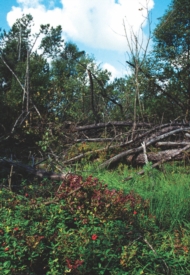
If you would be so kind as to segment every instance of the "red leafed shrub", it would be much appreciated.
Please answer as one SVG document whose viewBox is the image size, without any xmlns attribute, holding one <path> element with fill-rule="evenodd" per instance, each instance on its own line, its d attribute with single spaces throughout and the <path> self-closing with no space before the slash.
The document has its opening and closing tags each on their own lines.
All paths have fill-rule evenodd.
<svg viewBox="0 0 190 275">
<path fill-rule="evenodd" d="M 91 237 L 91 238 L 94 242 L 98 237 L 96 234 L 93 234 Z"/>
<path fill-rule="evenodd" d="M 143 205 L 143 209 L 146 207 L 146 203 L 142 200 L 140 196 L 132 192 L 128 194 L 124 194 L 122 190 L 117 191 L 115 190 L 109 190 L 106 185 L 101 183 L 97 178 L 90 176 L 85 180 L 80 176 L 74 175 L 69 175 L 66 181 L 61 184 L 56 194 L 56 196 L 66 201 L 65 208 L 67 208 L 72 214 L 76 214 L 80 220 L 86 221 L 87 215 L 89 213 L 94 215 L 102 220 L 115 219 L 125 220 L 131 218 L 136 210 Z"/>
</svg>

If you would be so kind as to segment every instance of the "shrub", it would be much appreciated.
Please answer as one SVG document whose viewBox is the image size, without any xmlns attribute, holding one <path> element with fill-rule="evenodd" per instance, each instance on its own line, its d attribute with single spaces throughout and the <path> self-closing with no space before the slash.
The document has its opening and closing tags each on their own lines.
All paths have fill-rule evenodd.
<svg viewBox="0 0 190 275">
<path fill-rule="evenodd" d="M 155 222 L 155 217 L 148 215 L 149 203 L 133 192 L 126 194 L 122 191 L 110 190 L 97 179 L 90 176 L 85 180 L 80 176 L 70 175 L 62 182 L 52 198 L 52 194 L 48 197 L 45 191 L 45 197 L 36 195 L 34 200 L 34 188 L 27 189 L 28 196 L 16 194 L 5 189 L 0 192 L 1 206 L 0 211 L 1 215 L 0 226 L 0 274 L 23 275 L 60 275 L 64 274 L 79 275 L 97 275 L 150 274 L 154 275 L 167 274 L 188 274 L 190 260 L 188 252 L 190 245 L 190 237 L 187 230 L 172 233 L 160 232 Z M 45 186 L 39 186 L 38 194 L 41 194 L 41 189 Z M 56 188 L 52 188 L 50 193 Z"/>
</svg>

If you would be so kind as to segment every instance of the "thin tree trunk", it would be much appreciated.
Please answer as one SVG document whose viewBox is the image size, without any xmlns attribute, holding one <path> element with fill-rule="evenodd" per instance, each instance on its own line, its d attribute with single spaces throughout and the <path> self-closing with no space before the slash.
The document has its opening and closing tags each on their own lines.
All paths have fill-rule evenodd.
<svg viewBox="0 0 190 275">
<path fill-rule="evenodd" d="M 30 95 L 30 89 L 29 85 L 30 75 L 29 77 L 30 70 L 29 65 L 30 67 L 30 61 L 29 48 L 27 51 L 27 61 L 26 76 L 26 111 L 27 113 L 29 109 Z"/>
</svg>

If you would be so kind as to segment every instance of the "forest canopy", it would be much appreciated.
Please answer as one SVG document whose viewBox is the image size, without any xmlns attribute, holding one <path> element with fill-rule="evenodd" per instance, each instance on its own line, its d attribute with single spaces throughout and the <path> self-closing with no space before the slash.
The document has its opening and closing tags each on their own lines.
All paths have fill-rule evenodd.
<svg viewBox="0 0 190 275">
<path fill-rule="evenodd" d="M 38 32 L 34 34 L 32 30 L 33 20 L 32 16 L 28 14 L 17 20 L 8 32 L 2 30 L 0 40 L 0 158 L 7 158 L 14 155 L 20 160 L 24 161 L 30 156 L 59 159 L 65 163 L 69 160 L 68 147 L 85 140 L 92 141 L 112 142 L 106 148 L 110 147 L 113 142 L 118 142 L 117 146 L 126 147 L 128 143 L 135 148 L 139 147 L 145 136 L 148 145 L 149 131 L 157 135 L 154 131 L 158 125 L 167 125 L 173 123 L 173 127 L 178 127 L 167 131 L 176 130 L 180 127 L 184 127 L 188 131 L 190 116 L 190 4 L 188 0 L 173 0 L 171 4 L 155 29 L 153 35 L 153 46 L 151 52 L 146 51 L 143 57 L 137 52 L 131 52 L 125 64 L 131 69 L 131 73 L 125 77 L 112 79 L 109 71 L 102 69 L 95 59 L 72 43 L 62 40 L 62 26 L 52 27 L 48 24 L 41 26 Z M 181 141 L 185 138 L 181 135 L 177 139 L 172 141 Z M 138 37 L 134 37 L 137 44 L 139 46 Z M 140 46 L 139 51 L 143 50 Z"/>
</svg>

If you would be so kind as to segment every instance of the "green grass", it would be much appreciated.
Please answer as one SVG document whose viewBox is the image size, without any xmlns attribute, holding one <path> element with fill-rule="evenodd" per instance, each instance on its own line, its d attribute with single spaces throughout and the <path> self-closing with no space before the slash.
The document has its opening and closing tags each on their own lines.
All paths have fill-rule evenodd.
<svg viewBox="0 0 190 275">
<path fill-rule="evenodd" d="M 131 169 L 124 165 L 119 165 L 115 170 L 100 170 L 96 164 L 86 164 L 82 166 L 78 164 L 69 176 L 67 181 L 55 182 L 47 180 L 30 182 L 23 180 L 19 189 L 12 192 L 3 187 L 0 191 L 1 202 L 0 207 L 1 216 L 0 229 L 0 273 L 11 275 L 38 275 L 45 274 L 66 275 L 69 271 L 70 275 L 97 275 L 101 274 L 118 275 L 128 274 L 135 275 L 141 274 L 154 275 L 185 275 L 190 274 L 190 203 L 188 167 L 170 164 L 166 165 L 160 170 L 152 169 L 150 164 L 145 167 L 145 176 L 136 175 L 137 170 Z M 132 179 L 128 181 L 123 180 L 130 175 L 134 175 Z M 53 203 L 53 199 L 58 196 L 60 200 Z M 107 189 L 119 190 L 113 192 Z M 108 189 L 103 183 L 108 184 Z M 78 187 L 78 191 L 73 193 Z M 83 179 L 78 175 L 82 175 Z"/>
<path fill-rule="evenodd" d="M 87 164 L 82 169 L 80 166 L 76 167 L 75 173 L 81 173 L 85 177 L 91 174 L 99 179 L 108 185 L 108 188 L 118 190 L 122 189 L 126 193 L 128 193 L 132 190 L 137 193 L 150 203 L 149 214 L 155 216 L 158 226 L 163 229 L 172 230 L 177 228 L 190 221 L 190 178 L 188 174 L 189 167 L 185 167 L 182 165 L 172 164 L 168 164 L 163 167 L 162 171 L 149 167 L 145 167 L 145 175 L 139 177 L 136 173 L 137 169 L 129 169 L 126 165 L 121 165 L 117 168 L 112 170 L 104 170 L 98 169 L 98 165 L 91 165 Z M 135 176 L 131 180 L 125 181 L 124 179 L 131 175 Z"/>
</svg>

